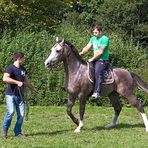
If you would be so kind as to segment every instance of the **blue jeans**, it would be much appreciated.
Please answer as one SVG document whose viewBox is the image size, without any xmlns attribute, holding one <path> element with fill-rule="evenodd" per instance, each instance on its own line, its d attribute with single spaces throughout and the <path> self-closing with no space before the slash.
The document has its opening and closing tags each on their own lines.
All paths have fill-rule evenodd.
<svg viewBox="0 0 148 148">
<path fill-rule="evenodd" d="M 6 104 L 7 110 L 3 125 L 3 129 L 4 128 L 8 129 L 9 128 L 11 124 L 12 118 L 14 114 L 15 108 L 17 113 L 17 118 L 14 129 L 15 136 L 21 134 L 22 131 L 21 130 L 22 125 L 24 116 L 25 106 L 24 100 L 21 99 L 21 97 L 13 95 L 6 95 Z"/>
</svg>

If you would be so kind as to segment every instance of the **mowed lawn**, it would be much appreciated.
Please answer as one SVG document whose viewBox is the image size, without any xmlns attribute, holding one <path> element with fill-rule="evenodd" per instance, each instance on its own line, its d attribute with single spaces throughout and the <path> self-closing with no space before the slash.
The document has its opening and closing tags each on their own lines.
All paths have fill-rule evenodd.
<svg viewBox="0 0 148 148">
<path fill-rule="evenodd" d="M 17 138 L 13 136 L 13 129 L 16 116 L 14 116 L 9 133 L 8 139 L 5 139 L 0 136 L 0 148 L 33 148 L 31 147 L 38 148 L 69 148 L 148 148 L 148 132 L 145 132 L 145 128 L 141 116 L 135 108 L 127 108 L 123 107 L 122 111 L 119 118 L 116 128 L 109 130 L 105 129 L 104 126 L 111 122 L 112 118 L 114 112 L 112 107 L 100 107 L 88 105 L 87 104 L 84 119 L 84 126 L 80 133 L 74 133 L 74 130 L 76 127 L 66 113 L 66 106 L 59 107 L 55 106 L 36 106 L 30 107 L 29 117 L 28 121 L 24 121 L 23 127 L 23 131 L 26 137 L 22 138 Z M 3 104 L 0 108 L 0 126 L 2 126 L 3 119 L 5 114 L 5 107 Z M 78 112 L 79 106 L 77 105 L 73 107 L 73 111 L 76 117 L 80 117 Z M 148 114 L 148 108 L 145 108 L 145 109 Z"/>
</svg>

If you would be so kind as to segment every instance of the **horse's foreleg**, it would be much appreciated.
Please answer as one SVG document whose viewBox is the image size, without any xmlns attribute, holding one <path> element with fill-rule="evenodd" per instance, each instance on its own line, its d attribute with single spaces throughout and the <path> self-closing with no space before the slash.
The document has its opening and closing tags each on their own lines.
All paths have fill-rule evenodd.
<svg viewBox="0 0 148 148">
<path fill-rule="evenodd" d="M 80 121 L 79 126 L 76 128 L 74 132 L 80 132 L 80 131 L 83 126 L 83 119 L 85 110 L 86 100 L 85 98 L 80 98 L 80 107 L 79 107 Z"/>
<path fill-rule="evenodd" d="M 121 105 L 119 99 L 119 94 L 116 92 L 112 92 L 109 96 L 111 102 L 113 107 L 114 107 L 114 109 L 115 113 L 111 123 L 110 124 L 105 126 L 107 128 L 113 128 L 116 124 L 118 118 L 122 108 L 121 109 Z"/>
<path fill-rule="evenodd" d="M 79 124 L 78 118 L 77 120 L 72 113 L 72 108 L 75 102 L 75 99 L 69 96 L 68 98 L 67 109 L 67 113 L 75 124 L 78 126 Z"/>
</svg>

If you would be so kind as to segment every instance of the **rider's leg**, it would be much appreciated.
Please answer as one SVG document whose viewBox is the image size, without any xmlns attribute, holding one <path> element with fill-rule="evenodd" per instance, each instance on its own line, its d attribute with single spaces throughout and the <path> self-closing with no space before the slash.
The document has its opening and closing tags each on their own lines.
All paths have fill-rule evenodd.
<svg viewBox="0 0 148 148">
<path fill-rule="evenodd" d="M 100 95 L 100 89 L 102 88 L 100 88 L 102 80 L 103 74 L 102 75 L 104 68 L 105 70 L 105 63 L 102 61 L 96 61 L 95 64 L 95 87 L 94 92 L 92 96 L 94 98 L 98 98 Z"/>
</svg>

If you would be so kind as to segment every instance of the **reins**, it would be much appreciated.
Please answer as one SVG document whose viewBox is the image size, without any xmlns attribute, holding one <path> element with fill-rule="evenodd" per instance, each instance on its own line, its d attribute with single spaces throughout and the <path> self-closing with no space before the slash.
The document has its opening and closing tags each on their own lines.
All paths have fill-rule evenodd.
<svg viewBox="0 0 148 148">
<path fill-rule="evenodd" d="M 17 89 L 18 90 L 17 93 L 18 91 L 17 97 L 19 93 L 19 95 L 22 102 L 23 101 L 25 105 L 25 119 L 27 122 L 29 113 L 29 106 L 28 101 L 25 97 L 25 100 L 24 97 L 23 97 L 21 92 L 20 87 L 16 86 L 14 90 L 14 93 Z M 38 86 L 37 90 L 39 90 L 40 89 L 44 82 L 44 81 Z M 47 79 L 47 75 L 46 77 L 43 79 Z"/>
<path fill-rule="evenodd" d="M 28 102 L 26 98 L 25 100 L 24 97 L 23 97 L 21 92 L 20 87 L 16 86 L 14 90 L 15 93 L 16 89 L 19 91 L 17 91 L 18 93 L 16 96 L 18 96 L 18 94 L 19 94 L 21 101 L 23 101 L 25 105 L 25 120 L 27 121 L 28 120 L 29 108 Z"/>
</svg>

